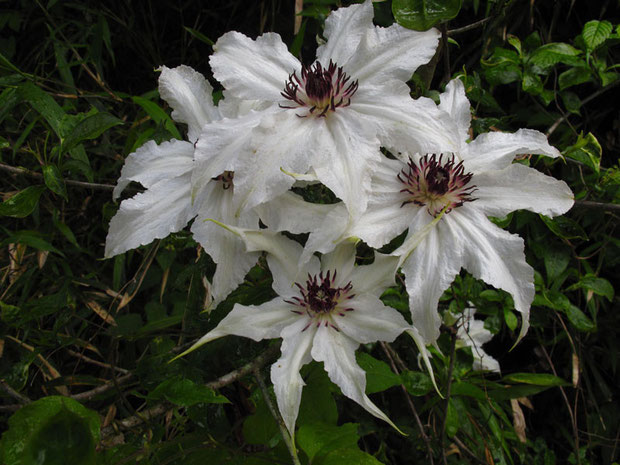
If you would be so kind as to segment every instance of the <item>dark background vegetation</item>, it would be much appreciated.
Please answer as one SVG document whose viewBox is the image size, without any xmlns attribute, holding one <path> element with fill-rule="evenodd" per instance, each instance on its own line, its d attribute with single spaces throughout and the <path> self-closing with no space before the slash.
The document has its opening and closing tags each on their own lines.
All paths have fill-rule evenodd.
<svg viewBox="0 0 620 465">
<path fill-rule="evenodd" d="M 217 323 L 235 303 L 257 303 L 271 298 L 270 275 L 262 262 L 250 272 L 245 284 L 211 314 L 201 313 L 205 297 L 204 278 L 213 275 L 213 263 L 185 232 L 106 261 L 102 259 L 108 222 L 117 208 L 110 195 L 126 156 L 147 140 L 164 141 L 184 132 L 168 118 L 169 110 L 157 95 L 157 67 L 186 64 L 203 73 L 219 91 L 208 65 L 212 42 L 231 29 L 254 37 L 268 30 L 280 33 L 287 45 L 297 40 L 302 59 L 311 62 L 327 11 L 346 2 L 305 1 L 303 35 L 294 36 L 294 1 L 23 1 L 0 1 L 0 193 L 5 203 L 0 209 L 0 429 L 5 430 L 0 457 L 8 465 L 20 463 L 177 464 L 210 463 L 290 463 L 257 381 L 268 376 L 267 364 L 276 358 L 277 345 L 233 338 L 217 341 L 173 364 L 168 360 Z M 510 298 L 463 273 L 443 298 L 440 307 L 458 312 L 473 303 L 496 337 L 485 348 L 500 361 L 502 376 L 472 372 L 472 351 L 455 347 L 452 328 L 445 327 L 433 363 L 442 393 L 452 387 L 450 398 L 440 399 L 418 367 L 415 350 L 404 337 L 391 344 L 366 346 L 364 366 L 378 391 L 372 398 L 410 435 L 404 438 L 343 397 L 314 362 L 303 373 L 307 381 L 300 417 L 299 445 L 304 464 L 310 456 L 307 438 L 319 430 L 336 438 L 335 445 L 324 439 L 313 442 L 321 450 L 312 463 L 431 463 L 612 463 L 620 458 L 618 301 L 612 286 L 619 281 L 618 227 L 620 122 L 618 73 L 620 8 L 617 1 L 465 0 L 458 17 L 441 26 L 456 43 L 444 44 L 435 61 L 411 79 L 412 94 L 435 96 L 450 77 L 461 74 L 474 110 L 474 131 L 539 129 L 564 153 L 566 160 L 524 159 L 534 167 L 569 183 L 579 201 L 564 219 L 552 220 L 521 211 L 497 222 L 525 238 L 527 259 L 536 270 L 537 297 L 533 305 L 530 332 L 514 349 L 516 319 Z M 609 20 L 614 30 L 590 51 L 579 36 L 590 20 Z M 96 113 L 106 115 L 71 148 L 63 147 L 79 122 Z M 375 4 L 375 22 L 386 26 L 393 21 L 390 1 Z M 407 313 L 404 289 L 396 289 L 384 300 Z M 548 54 L 544 45 L 566 43 L 579 54 Z M 32 187 L 24 205 L 10 206 L 10 198 Z M 48 457 L 75 457 L 74 462 L 55 462 Z M 423 434 L 412 419 L 414 409 L 424 427 Z M 32 458 L 45 449 L 49 461 Z M 19 463 L 10 449 L 21 451 Z M 400 374 L 390 376 L 391 364 Z"/>
</svg>

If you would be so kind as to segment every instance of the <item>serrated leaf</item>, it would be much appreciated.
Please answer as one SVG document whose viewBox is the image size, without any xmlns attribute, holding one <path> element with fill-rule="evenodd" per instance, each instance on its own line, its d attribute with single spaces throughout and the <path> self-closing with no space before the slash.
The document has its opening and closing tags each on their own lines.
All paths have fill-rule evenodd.
<svg viewBox="0 0 620 465">
<path fill-rule="evenodd" d="M 502 381 L 510 383 L 528 384 L 542 386 L 567 386 L 569 383 L 558 377 L 551 374 L 543 373 L 512 373 L 514 374 L 507 375 L 502 378 Z"/>
<path fill-rule="evenodd" d="M 592 73 L 589 67 L 585 66 L 581 67 L 574 67 L 568 70 L 561 73 L 558 78 L 559 87 L 561 91 L 573 86 L 588 82 L 592 80 Z"/>
<path fill-rule="evenodd" d="M 401 373 L 401 377 L 402 383 L 410 395 L 417 396 L 423 396 L 433 390 L 433 385 L 431 379 L 427 374 L 420 372 L 416 372 L 407 370 Z"/>
<path fill-rule="evenodd" d="M 389 366 L 385 362 L 378 360 L 366 353 L 360 352 L 357 357 L 357 361 L 360 366 L 366 373 L 366 379 L 367 383 L 366 388 L 366 393 L 370 394 L 383 391 L 391 387 L 401 384 L 401 380 L 400 376 L 393 372 Z"/>
<path fill-rule="evenodd" d="M 78 402 L 70 398 L 59 396 L 50 396 L 38 400 L 25 406 L 14 414 L 9 420 L 9 429 L 3 434 L 0 446 L 2 463 L 6 465 L 64 465 L 70 463 L 90 465 L 95 463 L 95 446 L 99 439 L 100 420 L 98 414 L 84 407 Z"/>
<path fill-rule="evenodd" d="M 47 189 L 43 186 L 29 186 L 11 197 L 0 204 L 0 216 L 7 216 L 19 218 L 22 218 L 30 215 L 37 205 L 41 194 Z"/>
<path fill-rule="evenodd" d="M 583 163 L 597 173 L 600 173 L 600 163 L 602 151 L 601 145 L 592 133 L 588 133 L 585 137 L 580 134 L 576 143 L 563 151 L 563 155 Z"/>
<path fill-rule="evenodd" d="M 579 279 L 580 281 L 570 286 L 567 290 L 572 290 L 580 288 L 589 290 L 596 294 L 604 297 L 611 302 L 614 296 L 614 289 L 610 282 L 593 274 L 587 274 Z"/>
<path fill-rule="evenodd" d="M 177 405 L 188 407 L 200 403 L 230 403 L 224 396 L 218 394 L 210 388 L 196 383 L 188 379 L 176 377 L 171 379 L 168 379 L 158 385 L 149 395 L 150 398 L 157 399 L 164 398 Z"/>
<path fill-rule="evenodd" d="M 77 124 L 63 141 L 62 148 L 63 151 L 70 151 L 80 143 L 85 140 L 89 140 L 97 138 L 104 132 L 114 126 L 124 124 L 121 120 L 108 113 L 100 112 L 101 113 L 96 113 L 85 118 Z"/>
<path fill-rule="evenodd" d="M 596 330 L 596 326 L 592 320 L 583 312 L 579 308 L 572 304 L 570 304 L 564 311 L 571 324 L 580 331 L 587 332 L 591 332 Z"/>
<path fill-rule="evenodd" d="M 420 31 L 424 31 L 429 29 L 438 23 L 447 21 L 457 16 L 461 6 L 461 0 L 393 0 L 392 5 L 392 11 L 397 23 L 406 28 Z"/>
<path fill-rule="evenodd" d="M 357 441 L 359 440 L 358 429 L 358 425 L 353 423 L 347 423 L 340 426 L 335 426 L 318 423 L 316 424 L 302 425 L 297 432 L 296 439 L 299 446 L 306 454 L 311 462 L 317 456 L 322 456 L 326 455 L 332 451 L 345 447 L 352 447 L 357 451 Z"/>
<path fill-rule="evenodd" d="M 65 183 L 59 170 L 56 165 L 51 164 L 49 165 L 45 165 L 42 169 L 46 186 L 53 192 L 61 196 L 66 200 L 68 200 L 67 192 Z"/>
<path fill-rule="evenodd" d="M 541 219 L 554 234 L 564 239 L 577 239 L 588 240 L 588 237 L 584 229 L 576 222 L 568 217 L 562 216 L 551 218 L 540 214 Z"/>
<path fill-rule="evenodd" d="M 331 452 L 326 456 L 324 460 L 320 461 L 317 465 L 383 465 L 382 462 L 378 461 L 375 457 L 358 449 L 348 448 L 342 448 Z"/>
<path fill-rule="evenodd" d="M 583 28 L 582 34 L 583 40 L 587 48 L 588 52 L 590 52 L 594 50 L 606 40 L 608 39 L 612 32 L 613 28 L 611 23 L 605 20 L 603 21 L 593 20 L 586 23 Z"/>
</svg>

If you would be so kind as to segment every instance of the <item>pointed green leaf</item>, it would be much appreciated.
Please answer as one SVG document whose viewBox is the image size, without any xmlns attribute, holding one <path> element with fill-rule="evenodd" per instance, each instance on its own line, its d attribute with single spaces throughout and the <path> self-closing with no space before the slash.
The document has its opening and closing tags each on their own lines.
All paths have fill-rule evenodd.
<svg viewBox="0 0 620 465">
<path fill-rule="evenodd" d="M 583 28 L 582 35 L 583 39 L 588 51 L 590 52 L 594 50 L 606 40 L 608 39 L 612 32 L 612 24 L 608 21 L 602 21 L 594 20 L 586 23 Z"/>
<path fill-rule="evenodd" d="M 527 384 L 542 386 L 566 386 L 570 384 L 563 379 L 553 375 L 545 373 L 512 373 L 514 374 L 507 375 L 503 377 L 502 381 L 510 383 Z"/>
<path fill-rule="evenodd" d="M 61 121 L 65 114 L 65 112 L 51 96 L 33 83 L 28 82 L 18 87 L 18 91 L 22 99 L 27 101 L 38 113 L 40 113 L 57 135 L 61 138 L 63 135 L 61 129 Z"/>
<path fill-rule="evenodd" d="M 36 208 L 40 195 L 46 190 L 44 186 L 29 186 L 11 197 L 0 204 L 0 216 L 9 216 L 19 218 L 27 217 Z"/>
<path fill-rule="evenodd" d="M 410 371 L 405 371 L 401 373 L 401 379 L 403 384 L 409 393 L 414 396 L 423 396 L 430 392 L 433 388 L 432 380 L 426 373 Z"/>
<path fill-rule="evenodd" d="M 42 169 L 46 186 L 52 191 L 57 194 L 61 196 L 66 200 L 68 199 L 65 183 L 59 170 L 57 166 L 52 164 L 48 165 L 45 165 Z"/>
<path fill-rule="evenodd" d="M 389 366 L 385 362 L 376 359 L 366 353 L 360 352 L 357 357 L 357 361 L 360 366 L 366 373 L 366 378 L 367 382 L 366 389 L 366 393 L 370 394 L 383 391 L 391 387 L 401 384 L 401 380 L 400 376 L 393 372 Z"/>
<path fill-rule="evenodd" d="M 588 237 L 584 229 L 575 221 L 565 216 L 562 216 L 551 218 L 540 214 L 541 219 L 554 234 L 564 239 L 579 239 L 588 240 Z"/>
<path fill-rule="evenodd" d="M 297 432 L 296 439 L 299 446 L 306 454 L 311 462 L 318 455 L 322 456 L 326 455 L 332 451 L 348 446 L 357 450 L 357 443 L 359 436 L 357 432 L 358 428 L 358 424 L 348 423 L 341 426 L 335 426 L 318 423 L 316 424 L 302 425 Z"/>
<path fill-rule="evenodd" d="M 580 134 L 576 143 L 563 151 L 563 153 L 566 157 L 571 158 L 580 162 L 591 168 L 595 173 L 600 173 L 600 163 L 602 151 L 601 145 L 592 133 L 588 133 L 585 137 Z"/>
<path fill-rule="evenodd" d="M 149 397 L 156 399 L 164 398 L 177 405 L 188 407 L 200 403 L 230 403 L 224 396 L 218 394 L 212 389 L 203 385 L 198 384 L 188 379 L 184 379 L 179 377 L 168 379 L 161 383 L 150 393 Z"/>
<path fill-rule="evenodd" d="M 440 22 L 444 22 L 456 17 L 461 7 L 461 0 L 393 0 L 392 5 L 392 11 L 397 23 L 404 27 L 415 30 L 424 31 L 429 29 Z"/>
<path fill-rule="evenodd" d="M 101 113 L 96 113 L 85 118 L 76 125 L 71 132 L 65 139 L 62 147 L 63 151 L 69 151 L 78 145 L 81 141 L 93 139 L 99 137 L 104 132 L 110 128 L 117 125 L 124 124 L 121 120 L 108 113 L 100 112 Z"/>
<path fill-rule="evenodd" d="M 614 289 L 611 283 L 605 279 L 600 278 L 593 274 L 587 274 L 581 278 L 578 283 L 574 284 L 567 289 L 572 290 L 579 288 L 589 290 L 598 295 L 606 297 L 610 302 L 613 300 L 614 294 Z"/>
<path fill-rule="evenodd" d="M 175 139 L 182 139 L 182 137 L 171 118 L 157 103 L 142 97 L 135 96 L 132 97 L 132 101 L 140 106 L 149 116 L 155 123 L 163 125 L 170 134 L 172 134 Z"/>
</svg>

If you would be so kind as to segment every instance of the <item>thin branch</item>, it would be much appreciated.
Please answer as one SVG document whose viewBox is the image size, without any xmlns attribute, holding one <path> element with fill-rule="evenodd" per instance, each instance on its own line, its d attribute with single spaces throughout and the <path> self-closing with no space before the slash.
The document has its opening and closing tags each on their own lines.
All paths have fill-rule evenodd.
<svg viewBox="0 0 620 465">
<path fill-rule="evenodd" d="M 2 378 L 0 381 L 0 389 L 15 399 L 21 404 L 24 405 L 28 404 L 32 402 L 28 397 L 16 391 Z"/>
<path fill-rule="evenodd" d="M 106 368 L 117 371 L 122 374 L 130 374 L 129 370 L 96 360 L 93 359 L 81 353 L 68 349 L 67 352 L 71 355 L 78 358 L 88 363 L 96 365 L 101 367 Z"/>
<path fill-rule="evenodd" d="M 279 345 L 273 345 L 253 360 L 245 365 L 213 381 L 206 383 L 206 386 L 212 389 L 218 389 L 232 383 L 253 371 L 260 368 L 270 361 L 279 350 Z M 114 434 L 118 429 L 125 430 L 129 430 L 140 424 L 163 414 L 174 406 L 166 402 L 155 406 L 149 409 L 144 410 L 136 415 L 117 421 L 112 425 L 101 429 L 101 437 L 104 439 Z"/>
<path fill-rule="evenodd" d="M 620 204 L 617 204 L 598 202 L 582 200 L 575 200 L 574 208 L 585 209 L 597 209 L 614 212 L 620 212 Z"/>
<path fill-rule="evenodd" d="M 441 425 L 441 431 L 440 442 L 443 461 L 444 465 L 447 465 L 447 457 L 445 451 L 445 441 L 447 420 L 447 416 L 451 392 L 452 376 L 454 369 L 455 360 L 456 340 L 457 339 L 456 330 L 452 330 L 451 337 L 450 362 L 447 380 L 447 384 L 444 415 Z"/>
<path fill-rule="evenodd" d="M 494 18 L 490 16 L 483 19 L 463 27 L 449 30 L 447 31 L 447 35 L 450 36 L 457 35 L 477 28 L 482 26 Z"/>
<path fill-rule="evenodd" d="M 430 439 L 426 434 L 424 430 L 424 426 L 421 421 L 414 404 L 405 386 L 401 383 L 400 387 L 403 392 L 409 408 L 414 417 L 422 438 L 426 446 L 428 459 L 430 465 L 434 465 L 433 454 L 432 448 L 430 443 Z M 396 374 L 400 374 L 395 362 L 395 356 L 393 359 L 393 354 L 397 355 L 393 349 L 386 342 L 379 342 L 389 362 L 392 369 Z M 402 361 L 398 361 L 402 364 Z"/>
<path fill-rule="evenodd" d="M 293 437 L 289 432 L 280 413 L 274 406 L 270 398 L 269 392 L 264 382 L 260 373 L 260 369 L 256 368 L 254 371 L 254 375 L 260 389 L 265 402 L 273 417 L 276 421 L 280 429 L 285 444 L 289 451 L 294 465 L 301 465 L 298 456 Z"/>
<path fill-rule="evenodd" d="M 606 91 L 611 89 L 620 84 L 620 80 L 617 80 L 612 83 L 598 90 L 589 96 L 583 99 L 580 103 L 580 105 L 584 105 L 588 103 L 592 100 L 596 98 Z M 551 135 L 557 128 L 561 123 L 568 119 L 571 113 L 566 113 L 556 120 L 549 128 L 546 133 L 547 137 Z"/>
<path fill-rule="evenodd" d="M 24 168 L 14 167 L 0 162 L 0 170 L 15 174 L 25 175 L 39 179 L 43 179 L 43 174 Z M 110 191 L 114 189 L 114 185 L 94 183 L 85 182 L 65 179 L 64 182 L 68 185 L 99 190 L 105 190 Z"/>
</svg>

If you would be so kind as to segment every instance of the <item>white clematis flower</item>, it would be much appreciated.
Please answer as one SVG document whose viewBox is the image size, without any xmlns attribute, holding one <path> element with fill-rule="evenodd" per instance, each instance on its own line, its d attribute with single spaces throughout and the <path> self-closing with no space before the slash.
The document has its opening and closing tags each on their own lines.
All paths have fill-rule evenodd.
<svg viewBox="0 0 620 465">
<path fill-rule="evenodd" d="M 191 228 L 193 235 L 218 265 L 210 287 L 214 305 L 223 300 L 241 281 L 257 260 L 259 253 L 246 253 L 244 244 L 234 235 L 223 233 L 222 229 L 209 222 L 205 223 L 205 218 L 213 218 L 239 226 L 258 228 L 258 215 L 250 210 L 236 217 L 232 214 L 233 180 L 235 174 L 226 170 L 204 181 L 203 190 L 205 194 L 201 203 L 193 203 L 191 195 L 191 181 L 194 164 L 194 146 L 203 126 L 225 116 L 232 117 L 249 110 L 253 104 L 230 99 L 220 108 L 213 104 L 211 86 L 203 76 L 188 66 L 181 66 L 172 69 L 162 66 L 159 81 L 159 93 L 173 108 L 172 117 L 177 121 L 188 125 L 188 141 L 173 140 L 157 144 L 150 140 L 127 157 L 113 194 L 115 199 L 131 181 L 142 183 L 146 191 L 122 202 L 116 215 L 112 218 L 106 242 L 105 256 L 110 257 L 167 236 L 184 228 L 193 218 L 197 216 Z"/>
<path fill-rule="evenodd" d="M 409 325 L 399 312 L 383 304 L 379 297 L 386 288 L 393 284 L 398 258 L 377 254 L 372 265 L 355 266 L 355 246 L 350 242 L 342 243 L 332 253 L 322 256 L 321 262 L 315 255 L 303 266 L 299 267 L 299 259 L 303 248 L 297 243 L 270 231 L 252 231 L 224 226 L 243 238 L 249 250 L 266 250 L 269 267 L 273 276 L 273 287 L 279 296 L 271 301 L 257 306 L 236 305 L 217 327 L 201 338 L 188 352 L 212 340 L 228 335 L 248 337 L 256 341 L 268 338 L 283 338 L 281 358 L 271 367 L 271 379 L 274 385 L 278 406 L 289 432 L 293 435 L 304 383 L 299 372 L 302 366 L 313 359 L 322 362 L 331 380 L 340 387 L 344 395 L 355 401 L 373 415 L 395 426 L 388 418 L 365 394 L 365 373 L 356 363 L 355 352 L 360 343 L 370 343 L 378 340 L 391 342 L 403 331 L 409 329 Z M 428 354 L 422 346 L 422 354 L 428 366 Z"/>
<path fill-rule="evenodd" d="M 293 174 L 305 175 L 310 172 L 344 201 L 351 214 L 362 212 L 366 208 L 371 173 L 380 160 L 379 145 L 400 150 L 428 151 L 433 150 L 453 150 L 457 144 L 452 131 L 445 131 L 453 124 L 428 98 L 412 99 L 406 82 L 420 65 L 429 61 L 436 49 L 439 33 L 435 29 L 424 32 L 411 31 L 395 24 L 387 28 L 373 26 L 373 3 L 369 0 L 361 4 L 339 9 L 327 18 L 324 32 L 327 42 L 318 48 L 316 62 L 304 66 L 287 49 L 278 34 L 266 33 L 254 40 L 236 32 L 225 33 L 216 43 L 210 61 L 214 75 L 224 86 L 228 95 L 257 102 L 257 109 L 240 118 L 219 120 L 204 127 L 196 149 L 197 168 L 193 175 L 194 194 L 198 200 L 203 196 L 204 179 L 209 179 L 225 171 L 234 171 L 236 184 L 235 198 L 236 214 L 265 202 L 288 190 L 295 180 Z"/>
<path fill-rule="evenodd" d="M 500 369 L 499 362 L 494 358 L 489 355 L 482 349 L 482 345 L 488 342 L 492 339 L 493 335 L 490 331 L 484 328 L 484 322 L 481 320 L 476 320 L 474 317 L 476 310 L 475 308 L 465 308 L 457 323 L 457 335 L 458 341 L 462 346 L 471 347 L 474 360 L 473 363 L 473 370 L 478 371 L 492 371 L 500 374 Z"/>
<path fill-rule="evenodd" d="M 548 144 L 545 136 L 538 131 L 522 129 L 513 134 L 495 133 L 484 134 L 467 144 L 470 108 L 461 80 L 452 80 L 441 97 L 440 108 L 450 114 L 457 127 L 458 149 L 451 154 L 412 156 L 405 161 L 386 159 L 377 167 L 372 180 L 372 190 L 367 209 L 344 235 L 358 237 L 377 249 L 408 229 L 408 234 L 404 244 L 393 253 L 401 258 L 413 321 L 426 343 L 433 343 L 438 337 L 441 320 L 437 310 L 439 298 L 463 266 L 477 278 L 510 293 L 522 317 L 521 338 L 529 327 L 529 308 L 534 296 L 533 270 L 525 261 L 523 239 L 494 225 L 486 216 L 502 217 L 515 210 L 524 209 L 550 216 L 566 213 L 573 204 L 573 194 L 566 184 L 520 164 L 512 164 L 515 155 L 527 153 L 559 157 L 559 151 Z"/>
</svg>

